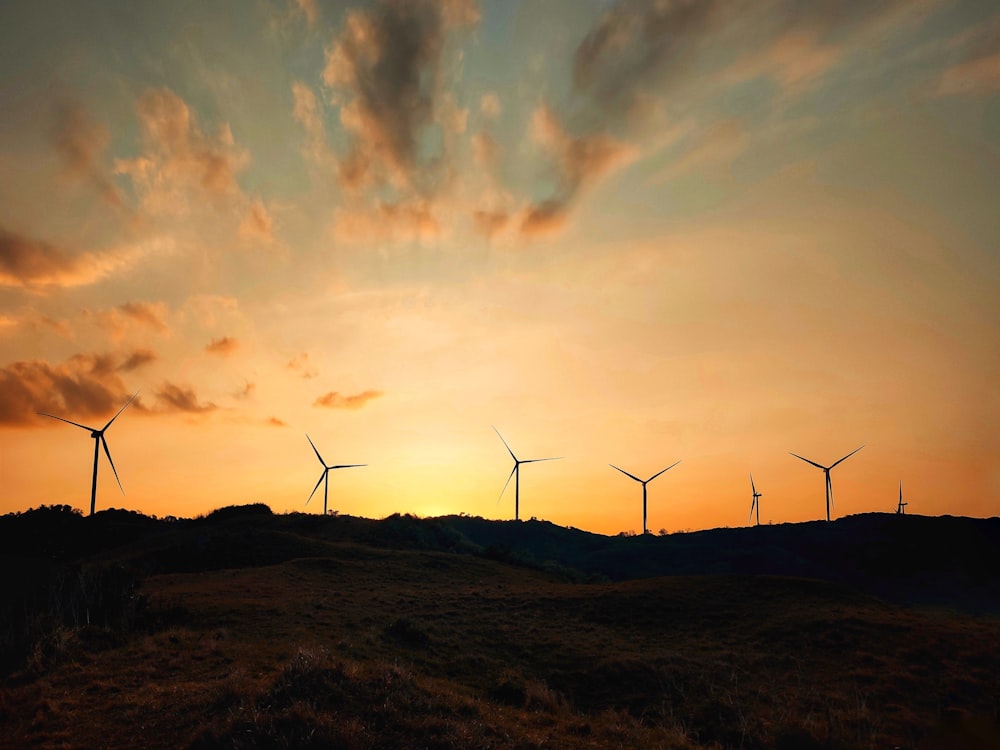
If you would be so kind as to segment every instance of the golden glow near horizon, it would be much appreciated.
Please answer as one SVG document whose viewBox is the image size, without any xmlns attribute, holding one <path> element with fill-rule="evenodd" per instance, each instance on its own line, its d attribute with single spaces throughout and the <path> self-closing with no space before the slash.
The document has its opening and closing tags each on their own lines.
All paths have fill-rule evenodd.
<svg viewBox="0 0 1000 750">
<path fill-rule="evenodd" d="M 320 471 L 305 432 L 330 464 L 369 464 L 330 475 L 330 509 L 371 518 L 398 512 L 513 517 L 513 486 L 496 502 L 512 463 L 492 424 L 521 458 L 566 457 L 521 469 L 521 515 L 606 533 L 642 529 L 641 487 L 608 465 L 645 477 L 680 459 L 681 464 L 648 485 L 650 530 L 745 525 L 755 476 L 762 523 L 824 518 L 824 474 L 788 452 L 828 465 L 863 443 L 866 448 L 833 470 L 834 516 L 895 509 L 901 480 L 909 513 L 992 516 L 1000 506 L 1000 128 L 1000 11 L 990 2 L 774 3 L 759 5 L 706 0 L 690 10 L 644 2 L 419 0 L 222 2 L 190 8 L 44 0 L 0 6 L 0 513 L 58 502 L 88 509 L 93 445 L 85 431 L 35 414 L 40 410 L 100 428 L 136 389 L 141 395 L 106 434 L 126 497 L 101 455 L 97 506 L 189 517 L 230 503 L 265 502 L 276 511 L 321 512 L 322 496 L 303 507 Z"/>
</svg>

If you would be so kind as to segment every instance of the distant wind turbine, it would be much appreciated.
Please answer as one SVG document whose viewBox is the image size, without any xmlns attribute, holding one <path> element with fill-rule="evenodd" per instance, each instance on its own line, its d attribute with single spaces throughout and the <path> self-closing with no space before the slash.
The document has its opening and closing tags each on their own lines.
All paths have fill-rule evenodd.
<svg viewBox="0 0 1000 750">
<path fill-rule="evenodd" d="M 93 467 L 90 515 L 94 515 L 96 503 L 97 479 L 99 451 L 102 446 L 113 471 L 121 493 L 125 494 L 112 459 L 104 434 L 118 417 L 132 402 L 139 395 L 137 391 L 100 430 L 74 422 L 52 414 L 36 412 L 40 415 L 52 418 L 90 431 L 95 443 Z"/>
<path fill-rule="evenodd" d="M 751 471 L 750 475 L 750 479 L 752 490 L 752 503 L 750 511 L 750 517 L 752 519 L 756 510 L 756 525 L 760 525 L 759 516 L 759 498 L 763 495 L 757 491 L 754 484 Z M 748 524 L 750 519 L 748 517 Z"/>
<path fill-rule="evenodd" d="M 645 481 L 636 476 L 612 464 L 610 466 L 641 484 L 643 492 L 643 534 L 647 534 L 647 484 L 659 476 L 680 463 L 678 460 L 677 462 L 658 472 Z"/>
<path fill-rule="evenodd" d="M 897 514 L 905 514 L 905 507 L 909 504 L 903 501 L 903 496 L 902 492 L 901 481 L 900 480 L 899 487 L 899 499 L 897 509 Z"/>
<path fill-rule="evenodd" d="M 790 452 L 791 455 L 812 465 L 823 470 L 825 474 L 826 494 L 826 509 L 827 521 L 830 521 L 830 511 L 833 500 L 832 485 L 830 476 L 830 472 L 834 467 L 859 451 L 865 446 L 863 445 L 853 451 L 827 467 L 798 455 Z"/>
<path fill-rule="evenodd" d="M 545 461 L 555 460 L 559 460 L 563 457 L 519 460 L 515 455 L 495 426 L 492 427 L 498 435 L 510 454 L 514 461 L 514 466 L 499 496 L 498 501 L 501 499 L 510 481 L 511 477 L 515 477 L 515 520 L 519 520 L 519 469 L 522 464 Z"/>
<path fill-rule="evenodd" d="M 307 438 L 324 470 L 309 496 L 306 502 L 307 505 L 318 488 L 320 483 L 324 483 L 324 509 L 323 514 L 327 516 L 328 494 L 328 484 L 329 472 L 332 470 L 367 466 L 367 464 L 337 465 L 327 465 L 309 436 L 306 434 Z"/>
</svg>

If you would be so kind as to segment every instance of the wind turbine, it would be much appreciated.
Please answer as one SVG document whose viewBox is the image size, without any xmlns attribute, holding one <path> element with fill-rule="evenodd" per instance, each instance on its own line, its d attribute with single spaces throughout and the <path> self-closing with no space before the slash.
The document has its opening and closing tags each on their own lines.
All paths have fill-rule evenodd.
<svg viewBox="0 0 1000 750">
<path fill-rule="evenodd" d="M 909 503 L 903 502 L 903 498 L 901 484 L 901 480 L 899 486 L 899 499 L 897 509 L 897 514 L 905 514 L 905 507 Z"/>
<path fill-rule="evenodd" d="M 498 435 L 512 457 L 514 461 L 514 466 L 498 498 L 498 502 L 502 497 L 510 481 L 511 477 L 515 477 L 515 520 L 519 520 L 519 469 L 522 464 L 561 459 L 562 457 L 520 460 L 517 458 L 495 426 L 492 427 Z"/>
<path fill-rule="evenodd" d="M 865 446 L 863 445 L 853 451 L 827 467 L 798 455 L 790 452 L 793 456 L 823 470 L 825 474 L 826 492 L 826 507 L 827 521 L 830 521 L 830 510 L 833 500 L 830 473 L 831 469 L 859 451 Z"/>
<path fill-rule="evenodd" d="M 104 434 L 118 417 L 132 402 L 139 395 L 137 391 L 100 430 L 74 422 L 52 414 L 36 412 L 40 415 L 52 418 L 90 431 L 95 442 L 92 483 L 90 515 L 94 515 L 96 503 L 97 478 L 99 450 L 102 446 L 113 471 L 121 492 L 125 494 L 112 459 Z"/>
<path fill-rule="evenodd" d="M 750 479 L 752 490 L 752 503 L 750 511 L 750 518 L 753 518 L 754 513 L 756 510 L 756 525 L 760 525 L 759 518 L 759 498 L 763 495 L 756 490 L 752 477 L 752 471 L 750 474 Z M 749 517 L 748 522 L 749 524 Z"/>
<path fill-rule="evenodd" d="M 324 483 L 324 509 L 323 514 L 327 516 L 328 490 L 328 485 L 329 471 L 338 469 L 368 466 L 366 464 L 336 465 L 327 465 L 309 436 L 306 434 L 307 439 L 312 447 L 319 461 L 324 469 L 312 492 L 306 502 L 307 505 L 318 488 L 321 482 Z"/>
<path fill-rule="evenodd" d="M 680 463 L 679 461 L 658 472 L 646 480 L 642 480 L 638 477 L 612 464 L 608 465 L 638 482 L 642 485 L 643 493 L 643 534 L 647 534 L 647 484 L 659 476 Z"/>
</svg>

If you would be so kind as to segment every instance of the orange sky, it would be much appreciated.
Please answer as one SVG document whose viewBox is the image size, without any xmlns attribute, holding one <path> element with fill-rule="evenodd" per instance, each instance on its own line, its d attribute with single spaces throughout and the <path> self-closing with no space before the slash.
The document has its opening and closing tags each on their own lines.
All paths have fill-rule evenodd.
<svg viewBox="0 0 1000 750">
<path fill-rule="evenodd" d="M 468 0 L 222 2 L 188 8 L 42 0 L 0 6 L 0 513 L 60 502 L 88 510 L 93 443 L 83 430 L 36 415 L 41 410 L 99 428 L 137 389 L 141 395 L 106 434 L 126 496 L 101 456 L 97 505 L 185 517 L 234 503 L 266 502 L 277 512 L 301 510 L 321 471 L 306 432 L 329 462 L 369 464 L 330 474 L 330 508 L 373 518 L 396 512 L 513 517 L 513 486 L 496 502 L 512 463 L 492 424 L 520 458 L 565 457 L 523 467 L 520 514 L 605 533 L 641 529 L 641 486 L 608 467 L 609 462 L 644 478 L 680 459 L 681 463 L 649 485 L 649 527 L 671 531 L 747 523 L 751 470 L 761 491 L 761 522 L 807 521 L 825 516 L 823 472 L 790 456 L 789 450 L 825 464 L 867 446 L 833 471 L 835 515 L 894 509 L 901 480 L 910 513 L 992 516 L 1000 506 L 1000 15 L 993 2 L 915 0 L 878 3 L 707 0 L 693 5 L 603 1 L 491 2 Z M 322 511 L 322 493 L 305 510 Z"/>
</svg>

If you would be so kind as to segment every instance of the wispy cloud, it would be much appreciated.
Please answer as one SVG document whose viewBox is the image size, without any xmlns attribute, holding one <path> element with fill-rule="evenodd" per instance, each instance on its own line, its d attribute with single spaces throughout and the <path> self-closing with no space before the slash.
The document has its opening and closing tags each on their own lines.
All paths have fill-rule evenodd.
<svg viewBox="0 0 1000 750">
<path fill-rule="evenodd" d="M 54 109 L 51 136 L 52 145 L 63 161 L 67 174 L 91 183 L 103 199 L 117 208 L 125 208 L 120 192 L 114 183 L 109 167 L 101 162 L 110 140 L 110 135 L 106 127 L 95 120 L 83 105 L 75 101 L 60 101 Z"/>
<path fill-rule="evenodd" d="M 130 266 L 138 255 L 134 250 L 71 253 L 51 243 L 22 236 L 0 227 L 0 286 L 17 287 L 42 291 L 45 287 L 71 287 L 89 285 Z"/>
<path fill-rule="evenodd" d="M 209 353 L 224 356 L 228 356 L 236 352 L 239 347 L 239 340 L 227 336 L 219 338 L 213 338 L 209 344 L 205 346 L 205 351 Z"/>
<path fill-rule="evenodd" d="M 127 372 L 132 371 L 156 361 L 159 357 L 153 350 L 147 349 L 139 349 L 132 352 L 117 368 L 120 371 Z"/>
<path fill-rule="evenodd" d="M 938 96 L 961 95 L 991 95 L 1000 91 L 1000 51 L 958 64 L 948 68 L 941 75 L 936 88 L 936 92 Z"/>
<path fill-rule="evenodd" d="M 349 395 L 340 393 L 335 391 L 329 392 L 317 398 L 313 405 L 314 406 L 337 409 L 359 409 L 366 405 L 369 401 L 381 397 L 384 393 L 379 390 L 367 390 L 360 393 Z"/>
<path fill-rule="evenodd" d="M 166 304 L 156 303 L 131 301 L 109 309 L 94 311 L 85 310 L 84 314 L 90 317 L 102 328 L 109 332 L 114 340 L 120 340 L 132 330 L 137 328 L 162 334 L 169 334 L 169 329 L 166 322 L 167 312 Z"/>
<path fill-rule="evenodd" d="M 286 368 L 304 379 L 310 379 L 314 378 L 318 375 L 318 371 L 315 366 L 311 363 L 308 353 L 303 352 L 295 356 L 286 364 Z"/>
</svg>

